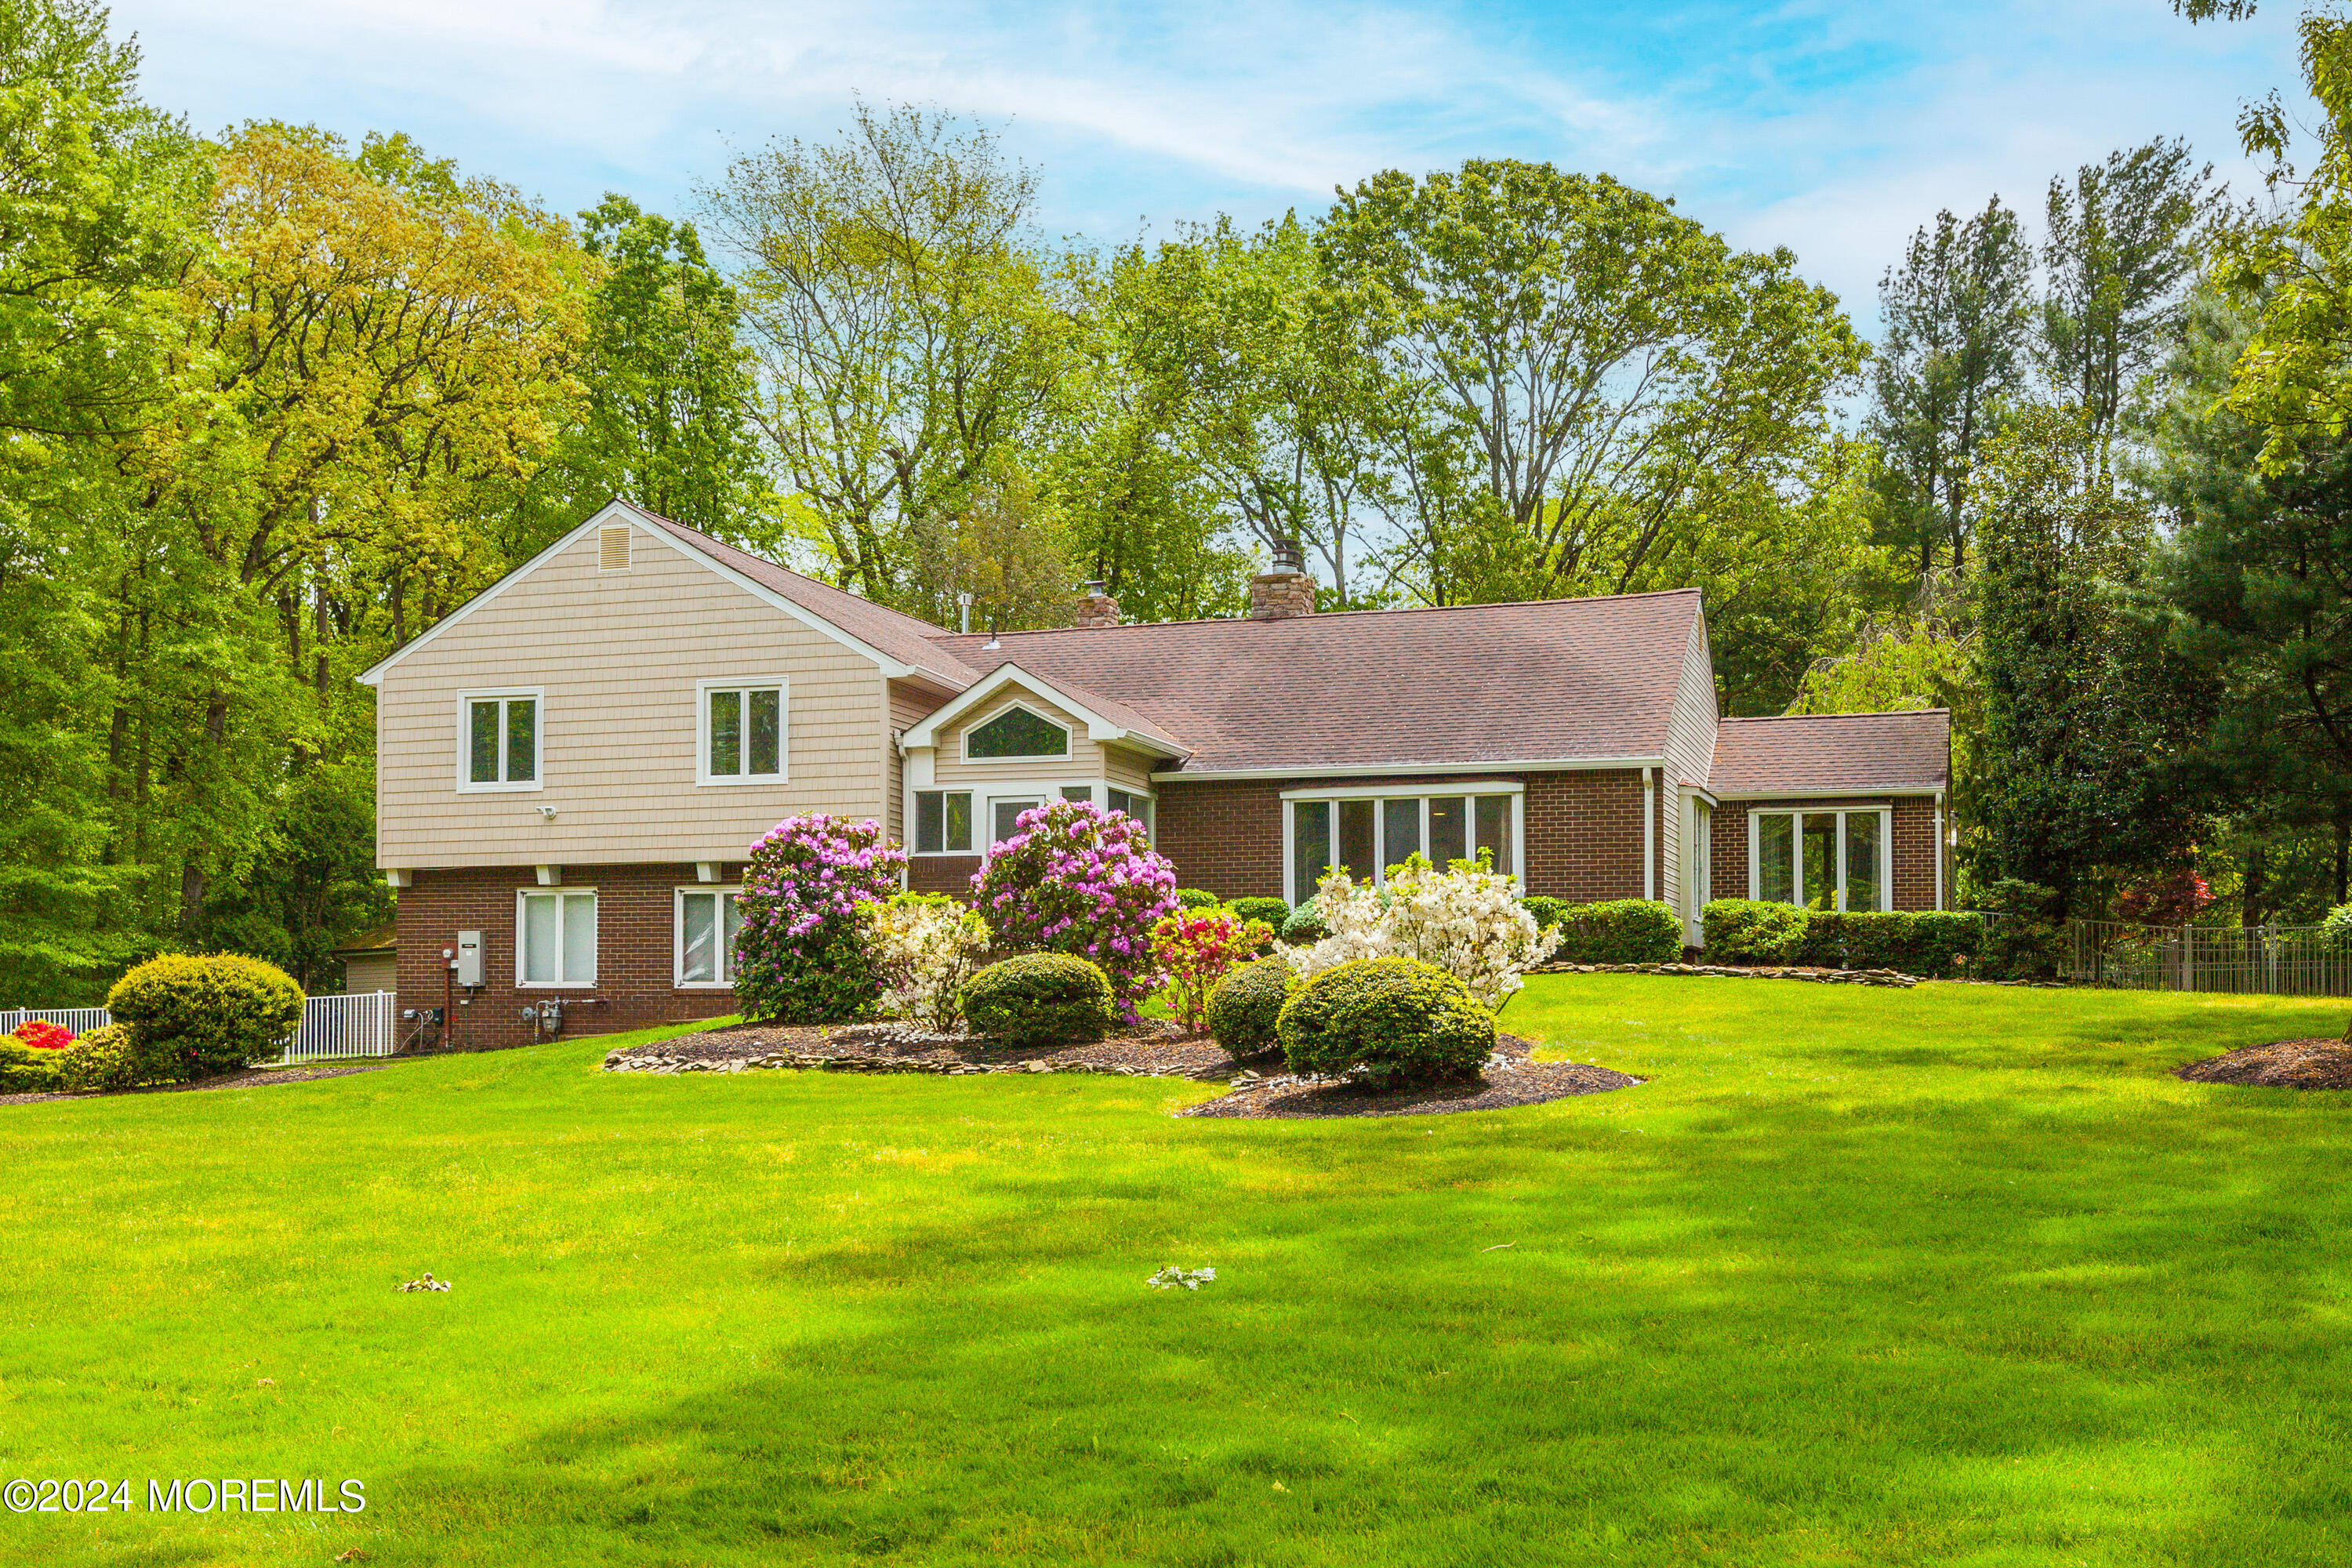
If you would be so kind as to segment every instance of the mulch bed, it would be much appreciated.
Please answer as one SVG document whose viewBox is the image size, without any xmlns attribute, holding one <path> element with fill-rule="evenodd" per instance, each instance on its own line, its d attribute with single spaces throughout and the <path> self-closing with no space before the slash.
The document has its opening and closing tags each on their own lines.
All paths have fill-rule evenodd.
<svg viewBox="0 0 2352 1568">
<path fill-rule="evenodd" d="M 2308 1037 L 2250 1047 L 2174 1069 L 2174 1076 L 2187 1081 L 2252 1086 L 2322 1089 L 2352 1089 L 2352 1045 L 2335 1037 Z"/>
<path fill-rule="evenodd" d="M 125 1090 L 22 1093 L 0 1095 L 0 1105 L 36 1103 L 57 1100 L 96 1098 L 103 1094 L 142 1094 L 216 1090 L 304 1081 L 379 1070 L 395 1064 L 395 1058 L 352 1064 L 248 1070 L 185 1083 L 147 1086 Z"/>
<path fill-rule="evenodd" d="M 1646 1080 L 1590 1064 L 1533 1061 L 1531 1043 L 1516 1036 L 1497 1035 L 1496 1052 L 1477 1081 L 1382 1092 L 1344 1081 L 1282 1077 L 1237 1079 L 1229 1094 L 1176 1113 L 1184 1116 L 1265 1119 L 1421 1115 L 1504 1109 L 1635 1086 Z"/>
<path fill-rule="evenodd" d="M 840 1026 L 738 1025 L 613 1051 L 604 1064 L 615 1071 L 659 1063 L 653 1070 L 709 1070 L 780 1056 L 824 1058 L 849 1064 L 896 1064 L 908 1068 L 1098 1072 L 1222 1080 L 1239 1065 L 1207 1035 L 1189 1035 L 1171 1020 L 1147 1020 L 1140 1026 L 1093 1044 L 1020 1049 L 1003 1048 L 980 1037 L 933 1034 L 902 1024 L 877 1024 Z"/>
</svg>

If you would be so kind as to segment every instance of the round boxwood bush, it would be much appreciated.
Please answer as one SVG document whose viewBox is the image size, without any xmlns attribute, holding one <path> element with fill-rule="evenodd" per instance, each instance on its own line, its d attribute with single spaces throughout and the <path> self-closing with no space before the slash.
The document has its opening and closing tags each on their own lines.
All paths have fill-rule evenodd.
<svg viewBox="0 0 2352 1568">
<path fill-rule="evenodd" d="M 79 1034 L 71 1046 L 58 1053 L 60 1087 L 74 1089 L 120 1089 L 132 1087 L 141 1081 L 144 1066 L 128 1024 L 110 1023 Z"/>
<path fill-rule="evenodd" d="M 1264 958 L 1229 971 L 1212 992 L 1208 1008 L 1208 1027 L 1219 1045 L 1238 1061 L 1277 1048 L 1276 1019 L 1297 983 L 1288 963 L 1279 958 Z"/>
<path fill-rule="evenodd" d="M 964 983 L 957 996 L 969 1027 L 1006 1046 L 1018 1047 L 1075 1044 L 1101 1039 L 1116 1019 L 1115 1001 L 1108 977 L 1097 964 L 1072 955 L 1048 952 L 1020 955 L 986 966 Z"/>
<path fill-rule="evenodd" d="M 1179 888 L 1175 891 L 1178 907 L 1189 910 L 1214 908 L 1223 901 L 1214 894 L 1202 889 Z"/>
<path fill-rule="evenodd" d="M 1494 1049 L 1494 1018 L 1449 972 L 1416 960 L 1391 957 L 1347 961 L 1322 973 L 1297 988 L 1277 1016 L 1277 1032 L 1291 1070 L 1336 1077 L 1354 1071 L 1378 1088 L 1473 1079 Z"/>
<path fill-rule="evenodd" d="M 0 1093 L 47 1092 L 60 1087 L 59 1062 L 62 1051 L 36 1047 L 13 1036 L 0 1035 Z"/>
<path fill-rule="evenodd" d="M 235 1071 L 278 1055 L 300 1023 L 305 995 L 298 984 L 281 970 L 263 961 L 232 954 L 167 954 L 133 968 L 116 983 L 106 1002 L 113 1021 L 128 1026 L 144 1077 L 160 1081 L 182 1081 Z"/>
<path fill-rule="evenodd" d="M 1290 906 L 1281 900 L 1268 897 L 1244 897 L 1233 900 L 1228 906 L 1238 919 L 1263 921 L 1277 933 L 1282 931 L 1291 912 Z"/>
<path fill-rule="evenodd" d="M 1297 946 L 1310 945 L 1330 936 L 1330 930 L 1315 903 L 1311 900 L 1297 905 L 1278 929 L 1280 940 L 1286 944 Z"/>
</svg>

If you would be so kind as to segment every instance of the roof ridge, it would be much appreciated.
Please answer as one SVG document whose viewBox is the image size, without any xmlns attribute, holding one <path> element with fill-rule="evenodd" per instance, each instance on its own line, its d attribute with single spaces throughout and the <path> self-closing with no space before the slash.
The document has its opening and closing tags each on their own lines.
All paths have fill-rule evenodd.
<svg viewBox="0 0 2352 1568">
<path fill-rule="evenodd" d="M 1948 706 L 1918 709 L 1878 710 L 1828 713 L 1759 715 L 1725 715 L 1718 723 L 1770 722 L 1813 719 L 1844 719 L 1937 714 L 1949 716 L 1952 710 Z"/>
<path fill-rule="evenodd" d="M 1311 612 L 1307 615 L 1277 617 L 1286 621 L 1298 621 L 1508 609 L 1557 605 L 1590 605 L 1618 601 L 1702 595 L 1703 590 L 1696 586 L 1613 595 L 1601 595 L 1540 599 L 1493 601 L 1469 605 L 1403 605 Z M 937 636 L 948 637 L 1032 637 L 1059 633 L 1102 632 L 1200 626 L 1223 626 L 1252 623 L 1257 617 L 1244 616 L 1202 616 L 1172 621 L 1123 621 L 1110 626 L 1041 627 L 992 633 L 937 631 Z"/>
<path fill-rule="evenodd" d="M 689 538 L 689 542 L 740 555 L 792 576 L 814 588 L 847 598 L 864 606 L 908 623 L 909 631 L 930 639 L 959 635 L 911 614 L 856 594 L 792 567 L 771 557 L 729 542 L 695 527 L 667 517 L 625 498 L 614 499 L 647 520 Z"/>
</svg>

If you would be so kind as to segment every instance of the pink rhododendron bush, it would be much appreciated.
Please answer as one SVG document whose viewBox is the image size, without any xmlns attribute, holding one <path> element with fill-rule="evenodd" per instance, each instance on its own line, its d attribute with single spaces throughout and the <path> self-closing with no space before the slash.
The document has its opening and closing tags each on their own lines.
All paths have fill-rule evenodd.
<svg viewBox="0 0 2352 1568">
<path fill-rule="evenodd" d="M 991 933 L 980 915 L 943 895 L 908 892 L 897 895 L 886 902 L 862 904 L 858 913 L 865 939 L 883 982 L 882 1009 L 942 1033 L 955 1030 L 961 1018 L 958 990 L 972 973 L 991 946 Z"/>
<path fill-rule="evenodd" d="M 1274 937 L 1271 926 L 1262 921 L 1242 919 L 1227 909 L 1179 910 L 1160 919 L 1151 930 L 1153 955 L 1165 975 L 1178 1017 L 1189 1031 L 1199 1033 L 1206 1028 L 1210 996 L 1219 981 L 1236 965 L 1250 960 Z"/>
<path fill-rule="evenodd" d="M 1492 1011 L 1524 984 L 1523 973 L 1549 956 L 1563 937 L 1559 929 L 1541 930 L 1521 902 L 1513 880 L 1479 864 L 1458 859 L 1441 872 L 1418 855 L 1391 870 L 1385 886 L 1354 882 L 1343 872 L 1332 872 L 1319 883 L 1316 902 L 1331 934 L 1315 943 L 1281 949 L 1301 981 L 1353 960 L 1402 956 L 1435 965 L 1459 979 L 1475 999 Z"/>
<path fill-rule="evenodd" d="M 1160 982 L 1151 933 L 1156 921 L 1177 907 L 1175 871 L 1171 862 L 1150 848 L 1143 826 L 1123 813 L 1105 813 L 1089 802 L 1061 800 L 1020 814 L 1015 836 L 992 846 L 972 880 L 973 902 L 1002 950 L 1050 950 L 1088 959 L 1109 976 L 1119 1012 L 1129 1023 L 1138 1020 L 1138 1005 Z"/>
<path fill-rule="evenodd" d="M 897 892 L 907 858 L 903 850 L 884 839 L 878 824 L 817 813 L 786 818 L 751 847 L 740 905 L 735 992 L 746 1017 L 795 1024 L 830 1023 L 855 1017 L 872 1007 L 882 994 L 883 980 L 871 948 L 860 933 L 859 907 L 886 900 Z"/>
</svg>

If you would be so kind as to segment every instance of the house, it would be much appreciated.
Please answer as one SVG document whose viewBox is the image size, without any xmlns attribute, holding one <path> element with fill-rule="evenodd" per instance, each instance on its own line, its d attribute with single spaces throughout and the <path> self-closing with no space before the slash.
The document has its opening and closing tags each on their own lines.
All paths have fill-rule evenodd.
<svg viewBox="0 0 2352 1568">
<path fill-rule="evenodd" d="M 357 994 L 395 991 L 397 927 L 386 927 L 370 931 L 349 944 L 333 950 L 331 955 L 344 966 L 344 992 Z"/>
<path fill-rule="evenodd" d="M 1855 909 L 1938 909 L 1946 900 L 1948 716 L 1942 711 L 1719 721 L 1701 596 L 1693 590 L 1551 602 L 1323 614 L 1294 552 L 1253 580 L 1245 618 L 1122 625 L 1116 604 L 1091 584 L 1072 628 L 997 635 L 950 632 L 803 576 L 617 500 L 359 678 L 378 694 L 378 862 L 399 892 L 396 984 L 404 1012 L 446 1008 L 458 1037 L 483 1043 L 527 1037 L 562 1010 L 572 1030 L 619 1029 L 730 1011 L 733 900 L 749 845 L 785 815 L 811 810 L 876 818 L 908 848 L 913 888 L 958 891 L 1022 810 L 1055 796 L 1088 799 L 1142 819 L 1187 886 L 1298 901 L 1331 864 L 1374 874 L 1416 849 L 1439 860 L 1483 853 L 1528 891 L 1581 900 L 1648 896 L 1675 905 L 1695 946 L 1701 906 L 1717 893 Z"/>
</svg>

